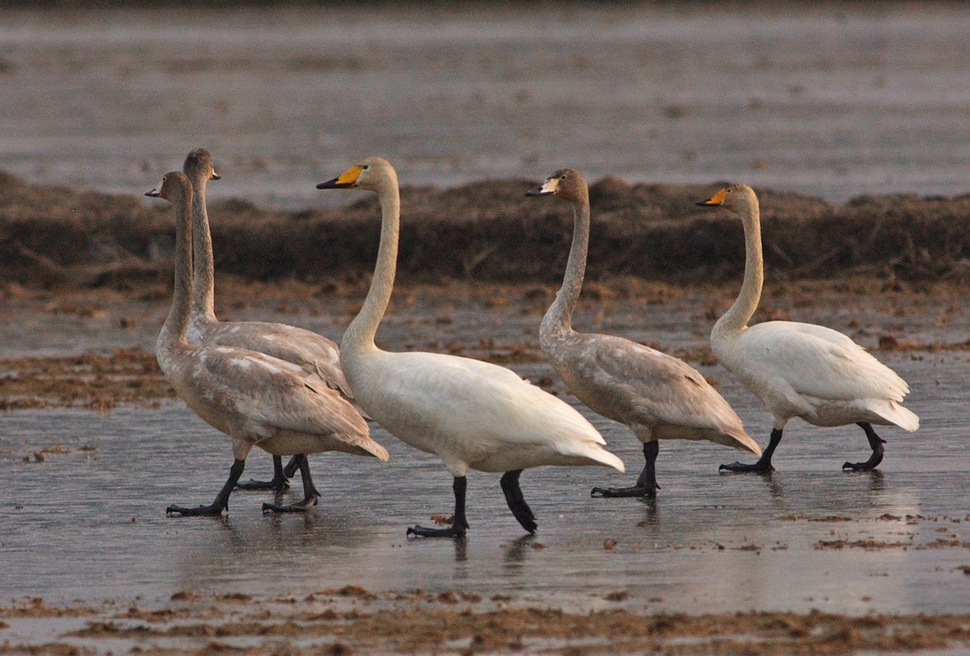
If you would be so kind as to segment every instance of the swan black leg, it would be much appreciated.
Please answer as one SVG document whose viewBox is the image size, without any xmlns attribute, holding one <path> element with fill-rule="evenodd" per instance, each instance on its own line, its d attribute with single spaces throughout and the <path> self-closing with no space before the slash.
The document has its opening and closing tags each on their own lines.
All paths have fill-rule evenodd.
<svg viewBox="0 0 970 656">
<path fill-rule="evenodd" d="M 273 479 L 269 481 L 261 481 L 251 480 L 247 483 L 238 483 L 237 488 L 245 490 L 270 490 L 278 492 L 285 492 L 289 487 L 289 483 L 288 478 L 292 476 L 297 466 L 287 473 L 283 468 L 281 457 L 273 455 L 274 473 Z M 288 470 L 293 463 L 293 459 L 287 466 Z"/>
<path fill-rule="evenodd" d="M 517 520 L 524 529 L 530 533 L 534 533 L 537 529 L 537 525 L 534 514 L 524 498 L 519 483 L 519 478 L 522 472 L 522 469 L 507 471 L 501 478 L 501 486 L 505 496 L 508 506 Z"/>
<path fill-rule="evenodd" d="M 288 479 L 293 477 L 297 470 L 301 470 L 301 464 L 306 458 L 306 454 L 299 454 L 291 457 L 291 459 L 283 469 L 283 476 Z"/>
<path fill-rule="evenodd" d="M 186 507 L 171 505 L 166 508 L 166 515 L 172 515 L 177 514 L 183 516 L 220 516 L 224 510 L 228 510 L 228 500 L 240 477 L 245 467 L 245 460 L 236 459 L 230 469 L 230 474 L 227 481 L 210 506 Z"/>
<path fill-rule="evenodd" d="M 427 537 L 444 537 L 459 538 L 464 537 L 469 526 L 467 522 L 465 511 L 467 483 L 466 476 L 454 477 L 453 489 L 455 498 L 455 509 L 452 527 L 440 529 L 432 529 L 419 526 L 409 527 L 406 532 L 406 536 Z"/>
<path fill-rule="evenodd" d="M 718 471 L 722 470 L 741 473 L 758 473 L 767 474 L 774 471 L 771 461 L 774 452 L 781 440 L 783 432 L 782 429 L 773 429 L 771 435 L 768 447 L 763 452 L 761 457 L 756 463 L 748 465 L 738 462 L 728 465 L 721 464 Z"/>
<path fill-rule="evenodd" d="M 655 497 L 660 487 L 657 483 L 655 463 L 659 453 L 659 443 L 656 439 L 643 443 L 643 450 L 645 461 L 645 465 L 634 487 L 618 488 L 606 488 L 594 487 L 591 491 L 591 497 L 598 498 L 641 497 Z"/>
<path fill-rule="evenodd" d="M 294 456 L 291 461 L 296 460 L 302 479 L 305 498 L 301 502 L 284 506 L 274 504 L 264 503 L 261 510 L 265 513 L 305 512 L 312 508 L 316 505 L 319 494 L 312 481 L 307 456 L 304 454 Z"/>
<path fill-rule="evenodd" d="M 856 463 L 846 462 L 842 465 L 843 470 L 862 471 L 869 471 L 873 470 L 883 461 L 885 441 L 876 434 L 870 423 L 866 422 L 859 422 L 858 425 L 865 431 L 869 444 L 872 449 L 872 455 L 867 461 Z"/>
</svg>

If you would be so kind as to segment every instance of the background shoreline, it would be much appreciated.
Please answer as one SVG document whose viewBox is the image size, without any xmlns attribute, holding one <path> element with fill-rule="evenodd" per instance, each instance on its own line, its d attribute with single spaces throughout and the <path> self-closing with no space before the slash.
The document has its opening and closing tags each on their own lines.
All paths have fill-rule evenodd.
<svg viewBox="0 0 970 656">
<path fill-rule="evenodd" d="M 970 276 L 970 194 L 949 198 L 910 195 L 861 196 L 840 205 L 797 194 L 760 190 L 767 279 L 776 282 L 870 276 L 889 288 L 898 283 L 962 282 Z M 175 227 L 169 206 L 133 196 L 30 184 L 10 174 L 0 174 L 0 285 L 13 283 L 27 289 L 114 289 L 170 282 Z M 538 183 L 521 180 L 484 180 L 453 188 L 403 187 L 399 281 L 409 283 L 456 281 L 553 285 L 559 279 L 572 234 L 572 208 L 564 202 L 523 196 Z M 724 211 L 695 207 L 696 201 L 708 198 L 719 185 L 630 184 L 613 177 L 591 181 L 592 231 L 587 279 L 592 282 L 626 277 L 674 285 L 726 284 L 739 279 L 745 263 L 741 221 Z M 329 287 L 353 285 L 369 277 L 380 232 L 380 207 L 372 193 L 341 194 L 348 204 L 336 207 L 291 211 L 264 208 L 240 198 L 211 202 L 210 212 L 217 272 L 250 282 L 297 281 Z"/>
</svg>

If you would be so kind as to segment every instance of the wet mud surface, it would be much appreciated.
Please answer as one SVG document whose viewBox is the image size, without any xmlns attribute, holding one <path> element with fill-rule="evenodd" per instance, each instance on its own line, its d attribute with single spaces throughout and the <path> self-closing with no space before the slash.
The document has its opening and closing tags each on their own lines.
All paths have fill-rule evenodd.
<svg viewBox="0 0 970 656">
<path fill-rule="evenodd" d="M 953 615 L 901 617 L 875 615 L 851 617 L 821 613 L 658 614 L 646 616 L 620 609 L 579 614 L 539 608 L 524 608 L 503 598 L 482 599 L 480 595 L 450 591 L 435 594 L 422 590 L 377 594 L 358 586 L 318 591 L 300 598 L 285 595 L 261 600 L 242 594 L 213 597 L 178 593 L 163 610 L 148 610 L 135 603 L 54 608 L 32 599 L 0 610 L 0 619 L 7 633 L 16 634 L 30 624 L 42 625 L 58 637 L 28 653 L 98 653 L 108 649 L 137 653 L 340 654 L 454 654 L 487 653 L 561 654 L 671 653 L 688 655 L 717 653 L 778 654 L 792 653 L 837 654 L 930 651 L 954 654 L 970 645 L 970 616 Z M 4 645 L 0 653 L 18 653 L 18 648 Z"/>
<path fill-rule="evenodd" d="M 332 453 L 310 457 L 322 503 L 306 516 L 271 517 L 260 514 L 261 502 L 299 498 L 299 484 L 283 495 L 237 491 L 223 520 L 164 517 L 165 505 L 208 502 L 223 481 L 231 458 L 227 439 L 201 422 L 170 392 L 152 363 L 152 344 L 167 311 L 167 299 L 107 289 L 58 293 L 25 290 L 5 298 L 0 366 L 7 407 L 0 436 L 0 462 L 6 477 L 0 521 L 4 527 L 0 643 L 7 653 L 200 653 L 229 650 L 244 653 L 608 653 L 746 651 L 753 653 L 864 653 L 891 649 L 970 652 L 970 454 L 965 446 L 967 288 L 952 283 L 909 284 L 879 294 L 881 279 L 769 284 L 759 316 L 820 322 L 850 334 L 907 379 L 913 389 L 907 403 L 923 420 L 917 434 L 886 427 L 887 457 L 876 474 L 842 473 L 841 462 L 866 457 L 863 432 L 790 423 L 770 477 L 718 474 L 716 466 L 745 456 L 711 444 L 663 443 L 658 463 L 659 497 L 652 501 L 590 499 L 591 486 L 627 484 L 641 467 L 640 446 L 627 429 L 582 409 L 628 466 L 626 475 L 585 468 L 532 469 L 523 476 L 523 490 L 539 519 L 539 533 L 525 537 L 506 508 L 495 477 L 472 472 L 469 483 L 469 537 L 463 542 L 405 539 L 405 527 L 451 513 L 451 480 L 437 459 L 407 448 L 374 424 L 371 434 L 392 453 L 385 465 Z M 503 363 L 575 404 L 538 351 L 537 324 L 556 287 L 451 283 L 399 286 L 378 338 L 384 348 L 440 350 Z M 753 438 L 765 445 L 771 424 L 762 405 L 712 360 L 705 342 L 714 318 L 730 303 L 734 287 L 673 287 L 622 278 L 591 285 L 576 314 L 576 328 L 620 334 L 682 356 L 700 369 L 737 409 Z M 308 327 L 337 340 L 363 299 L 350 287 L 320 297 L 308 283 L 249 284 L 223 276 L 217 290 L 219 316 L 235 319 L 265 318 Z M 270 458 L 256 451 L 243 477 L 268 478 Z M 22 369 L 35 373 L 38 387 L 16 382 Z"/>
</svg>

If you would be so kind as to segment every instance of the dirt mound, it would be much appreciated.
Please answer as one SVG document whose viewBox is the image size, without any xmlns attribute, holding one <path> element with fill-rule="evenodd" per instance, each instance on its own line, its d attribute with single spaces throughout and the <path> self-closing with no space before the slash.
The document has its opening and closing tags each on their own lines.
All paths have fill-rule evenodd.
<svg viewBox="0 0 970 656">
<path fill-rule="evenodd" d="M 849 272 L 913 280 L 959 278 L 970 272 L 970 196 L 923 198 L 910 195 L 864 196 L 839 205 L 795 194 L 760 190 L 766 261 L 773 279 L 830 278 Z M 126 287 L 170 281 L 174 234 L 170 208 L 130 196 L 34 185 L 0 172 L 0 281 L 31 287 Z M 560 278 L 571 237 L 572 215 L 566 202 L 524 197 L 535 181 L 487 180 L 452 189 L 407 187 L 402 190 L 403 219 L 399 268 L 401 280 L 469 279 L 497 282 L 554 282 Z M 740 221 L 723 211 L 697 207 L 694 202 L 709 197 L 717 186 L 631 184 L 607 177 L 590 186 L 593 221 L 588 273 L 590 281 L 624 275 L 676 283 L 723 282 L 741 276 L 745 251 Z M 379 237 L 379 206 L 375 196 L 365 196 L 344 207 L 295 212 L 270 211 L 240 199 L 216 203 L 210 209 L 217 270 L 251 280 L 356 281 L 371 272 Z"/>
</svg>

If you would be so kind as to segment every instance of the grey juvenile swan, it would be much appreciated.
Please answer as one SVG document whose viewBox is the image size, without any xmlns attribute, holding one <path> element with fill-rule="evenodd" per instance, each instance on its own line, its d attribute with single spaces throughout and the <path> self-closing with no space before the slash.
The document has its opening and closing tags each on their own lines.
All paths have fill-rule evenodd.
<svg viewBox="0 0 970 656">
<path fill-rule="evenodd" d="M 353 405 L 353 395 L 340 367 L 338 346 L 332 341 L 314 332 L 284 324 L 268 322 L 219 322 L 214 311 L 214 267 L 212 243 L 205 196 L 207 180 L 220 178 L 214 168 L 211 155 L 204 147 L 189 152 L 182 169 L 193 187 L 192 215 L 193 219 L 193 296 L 188 333 L 189 342 L 194 345 L 211 344 L 242 348 L 257 351 L 293 363 L 318 376 Z M 275 477 L 269 482 L 251 481 L 237 486 L 246 489 L 269 489 L 281 491 L 288 487 L 287 477 L 292 476 L 301 461 L 297 455 L 283 468 L 280 456 L 273 456 Z"/>
<path fill-rule="evenodd" d="M 531 534 L 537 528 L 536 520 L 520 489 L 519 479 L 522 469 L 546 465 L 602 465 L 623 471 L 623 462 L 600 446 L 606 443 L 598 432 L 578 411 L 503 367 L 469 358 L 426 352 L 387 352 L 376 347 L 374 338 L 391 296 L 395 277 L 400 223 L 400 201 L 397 174 L 388 161 L 372 156 L 335 178 L 319 184 L 317 188 L 361 188 L 377 192 L 382 208 L 381 237 L 373 279 L 363 307 L 344 334 L 341 345 L 341 363 L 357 399 L 368 414 L 393 435 L 413 447 L 440 457 L 454 478 L 455 511 L 452 527 L 437 529 L 414 526 L 406 534 L 427 537 L 463 537 L 468 527 L 465 510 L 468 468 L 489 472 L 503 472 L 501 484 L 508 506 L 522 527 Z"/>
<path fill-rule="evenodd" d="M 707 440 L 760 454 L 760 448 L 744 431 L 741 420 L 723 397 L 694 369 L 679 359 L 623 338 L 609 335 L 580 333 L 572 329 L 571 318 L 580 294 L 586 265 L 590 228 L 590 209 L 587 183 L 577 170 L 563 169 L 554 173 L 538 188 L 526 194 L 532 196 L 555 196 L 571 203 L 574 211 L 574 232 L 562 286 L 543 319 L 540 329 L 540 348 L 569 390 L 582 402 L 598 413 L 628 426 L 643 444 L 645 466 L 634 486 L 623 488 L 593 488 L 591 495 L 603 497 L 635 497 L 655 496 L 657 488 L 655 465 L 661 439 Z"/>
<path fill-rule="evenodd" d="M 164 198 L 174 204 L 176 223 L 175 283 L 172 308 L 157 339 L 156 350 L 158 362 L 167 379 L 192 410 L 209 424 L 231 437 L 234 459 L 227 482 L 210 505 L 194 507 L 168 506 L 167 514 L 192 515 L 218 515 L 227 509 L 229 497 L 244 469 L 245 459 L 254 445 L 274 455 L 294 455 L 335 450 L 387 460 L 387 452 L 369 437 L 367 424 L 359 414 L 347 411 L 348 404 L 318 377 L 293 364 L 252 350 L 215 345 L 192 346 L 187 339 L 191 300 L 192 264 L 191 184 L 182 172 L 170 172 L 164 176 L 162 184 L 145 195 Z M 304 458 L 300 465 L 304 483 L 305 501 L 283 509 L 302 510 L 314 506 L 318 495 L 310 479 Z"/>
<path fill-rule="evenodd" d="M 746 255 L 743 283 L 737 300 L 715 324 L 710 339 L 712 349 L 719 362 L 766 404 L 773 417 L 773 427 L 769 444 L 759 461 L 750 465 L 738 463 L 720 466 L 727 471 L 768 473 L 773 470 L 771 458 L 782 437 L 783 429 L 790 418 L 799 417 L 816 426 L 838 426 L 855 423 L 864 430 L 873 453 L 866 462 L 845 462 L 842 468 L 853 470 L 872 470 L 883 460 L 884 442 L 875 432 L 871 424 L 888 425 L 895 424 L 909 431 L 918 430 L 919 417 L 900 404 L 910 389 L 905 381 L 848 337 L 827 327 L 790 321 L 771 321 L 747 326 L 760 301 L 764 278 L 759 204 L 755 192 L 745 184 L 733 184 L 697 205 L 722 207 L 741 217 L 745 237 Z"/>
</svg>

